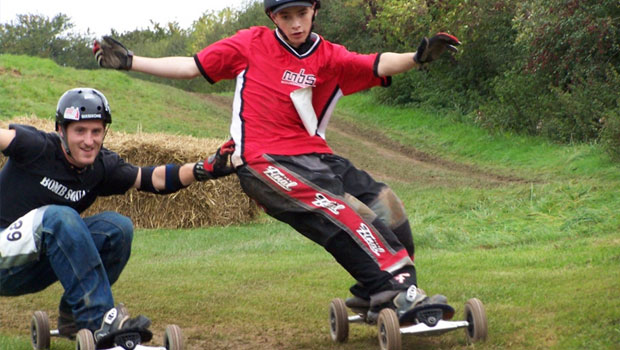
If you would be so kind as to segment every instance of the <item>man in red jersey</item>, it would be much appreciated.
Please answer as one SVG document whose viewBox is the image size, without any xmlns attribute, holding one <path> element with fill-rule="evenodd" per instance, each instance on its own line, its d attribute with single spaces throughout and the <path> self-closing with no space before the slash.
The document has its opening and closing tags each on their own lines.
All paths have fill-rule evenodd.
<svg viewBox="0 0 620 350">
<path fill-rule="evenodd" d="M 382 307 L 393 307 L 400 314 L 429 299 L 417 289 L 416 272 L 413 262 L 414 246 L 411 230 L 401 201 L 387 185 L 376 181 L 366 172 L 356 168 L 346 159 L 334 154 L 325 139 L 325 130 L 337 101 L 343 96 L 376 86 L 389 86 L 392 75 L 404 72 L 438 58 L 445 50 L 455 51 L 460 42 L 450 34 L 440 33 L 429 39 L 424 38 L 416 53 L 390 53 L 360 54 L 348 51 L 345 47 L 329 42 L 311 30 L 321 0 L 264 0 L 265 11 L 276 26 L 275 30 L 264 27 L 251 27 L 210 45 L 191 57 L 148 58 L 134 55 L 116 40 L 106 36 L 101 43 L 95 42 L 94 52 L 100 67 L 138 71 L 166 78 L 189 79 L 202 75 L 210 84 L 225 79 L 236 79 L 231 128 L 230 132 L 236 148 L 231 158 L 244 191 L 261 205 L 269 215 L 289 224 L 305 236 L 324 247 L 358 282 L 350 289 L 354 296 L 347 301 L 348 306 L 369 309 L 368 317 L 375 318 Z M 432 302 L 445 301 L 445 297 L 436 296 Z"/>
</svg>

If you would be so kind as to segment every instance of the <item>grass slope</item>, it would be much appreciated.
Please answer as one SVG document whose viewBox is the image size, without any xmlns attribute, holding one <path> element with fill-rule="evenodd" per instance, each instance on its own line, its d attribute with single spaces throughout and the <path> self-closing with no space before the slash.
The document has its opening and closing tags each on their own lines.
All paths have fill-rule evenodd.
<svg viewBox="0 0 620 350">
<path fill-rule="evenodd" d="M 404 201 L 414 232 L 420 285 L 428 292 L 446 294 L 461 316 L 465 300 L 478 296 L 486 306 L 489 325 L 489 339 L 470 348 L 481 349 L 620 349 L 620 223 L 620 183 L 618 166 L 610 162 L 597 145 L 557 145 L 539 139 L 507 134 L 493 134 L 459 122 L 457 118 L 416 110 L 375 105 L 368 94 L 343 98 L 334 118 L 371 131 L 377 129 L 395 141 L 449 161 L 492 172 L 516 177 L 524 180 L 485 186 L 471 186 L 456 182 L 386 180 Z M 333 297 L 345 297 L 352 280 L 325 251 L 284 225 L 264 216 L 251 225 L 184 230 L 143 230 L 136 232 L 132 258 L 114 289 L 116 299 L 125 302 L 134 313 L 143 313 L 152 318 L 157 344 L 167 323 L 178 323 L 183 329 L 189 349 L 377 349 L 376 328 L 352 324 L 349 341 L 343 345 L 330 342 L 326 308 Z M 133 80 L 121 73 L 108 71 L 80 71 L 59 67 L 49 61 L 19 56 L 0 55 L 0 118 L 26 114 L 48 116 L 61 92 L 76 85 L 91 85 L 103 90 L 111 101 L 115 126 L 132 132 L 140 123 L 146 132 L 165 125 L 170 133 L 225 137 L 229 114 L 206 104 L 202 98 L 164 86 Z M 0 349 L 30 349 L 27 329 L 32 311 L 42 308 L 54 316 L 62 289 L 56 284 L 42 293 L 14 298 L 0 298 Z M 403 349 L 468 349 L 461 331 L 430 338 L 404 337 Z M 72 349 L 74 345 L 66 340 L 53 341 L 52 349 Z"/>
<path fill-rule="evenodd" d="M 230 114 L 212 106 L 199 96 L 168 86 L 134 79 L 121 72 L 108 70 L 77 70 L 73 68 L 59 66 L 49 59 L 42 59 L 25 56 L 0 55 L 0 118 L 7 119 L 15 116 L 32 115 L 42 118 L 54 118 L 57 100 L 68 89 L 79 87 L 93 87 L 104 93 L 110 103 L 113 119 L 112 127 L 119 131 L 135 132 L 139 130 L 146 132 L 161 132 L 201 137 L 224 138 L 228 133 Z"/>
</svg>

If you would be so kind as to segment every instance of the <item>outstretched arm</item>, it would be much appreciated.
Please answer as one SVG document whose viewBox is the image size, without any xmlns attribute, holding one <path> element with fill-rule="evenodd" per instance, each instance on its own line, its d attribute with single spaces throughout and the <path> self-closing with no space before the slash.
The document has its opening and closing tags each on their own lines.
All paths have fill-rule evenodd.
<svg viewBox="0 0 620 350">
<path fill-rule="evenodd" d="M 143 167 L 139 169 L 133 188 L 148 191 L 152 187 L 158 192 L 162 192 L 166 190 L 166 167 L 169 165 L 161 165 L 156 167 Z M 168 171 L 168 176 L 172 176 L 171 171 L 176 171 L 178 175 L 178 180 L 180 183 L 181 188 L 186 187 L 195 181 L 193 174 L 193 169 L 196 163 L 187 163 L 181 166 L 170 165 L 176 168 Z M 142 185 L 142 177 L 148 172 L 150 175 L 150 181 L 145 179 L 145 185 L 143 189 Z"/>
<path fill-rule="evenodd" d="M 420 44 L 416 52 L 412 53 L 383 53 L 380 58 L 377 70 L 379 76 L 383 77 L 390 76 L 404 72 L 421 65 L 429 63 L 438 58 L 447 50 L 453 52 L 457 51 L 456 46 L 461 45 L 460 41 L 456 37 L 446 33 L 439 33 L 429 39 L 425 37 Z"/>
<path fill-rule="evenodd" d="M 225 143 L 211 156 L 204 160 L 194 163 L 188 163 L 179 166 L 174 164 L 162 165 L 154 167 L 145 167 L 139 168 L 133 187 L 143 191 L 159 194 L 167 194 L 175 192 L 188 186 L 195 181 L 204 181 L 214 179 L 232 174 L 235 171 L 230 162 L 230 157 L 234 150 L 234 141 L 231 139 Z"/>
<path fill-rule="evenodd" d="M 180 79 L 191 79 L 201 75 L 193 57 L 174 57 L 152 58 L 138 56 L 134 56 L 133 52 L 125 47 L 123 44 L 108 36 L 104 36 L 101 42 L 95 40 L 93 48 L 93 52 L 100 67 L 123 70 L 132 70 L 165 78 Z"/>
<path fill-rule="evenodd" d="M 138 56 L 134 56 L 131 70 L 149 74 L 165 78 L 180 79 L 191 79 L 200 75 L 200 72 L 193 58 L 191 57 L 174 57 L 152 58 Z"/>
<path fill-rule="evenodd" d="M 415 53 L 399 53 L 387 52 L 381 54 L 378 65 L 377 72 L 380 77 L 392 76 L 401 73 L 405 72 L 419 65 L 413 59 Z"/>
</svg>

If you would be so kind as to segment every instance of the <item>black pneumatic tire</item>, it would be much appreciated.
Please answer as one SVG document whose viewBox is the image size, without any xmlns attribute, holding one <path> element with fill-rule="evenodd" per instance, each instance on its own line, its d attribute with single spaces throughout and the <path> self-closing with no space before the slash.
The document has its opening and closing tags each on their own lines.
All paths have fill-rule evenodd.
<svg viewBox="0 0 620 350">
<path fill-rule="evenodd" d="M 329 310 L 329 314 L 330 334 L 333 341 L 342 343 L 347 341 L 349 332 L 349 326 L 347 309 L 344 301 L 339 298 L 335 298 L 330 303 Z"/>
<path fill-rule="evenodd" d="M 47 314 L 43 311 L 35 311 L 32 318 L 31 323 L 31 339 L 32 345 L 34 350 L 48 350 L 50 347 L 50 332 L 49 319 Z"/>
<path fill-rule="evenodd" d="M 394 310 L 387 308 L 380 311 L 377 323 L 378 331 L 378 336 L 381 350 L 402 350 L 402 341 L 400 331 L 400 327 L 398 318 Z"/>
<path fill-rule="evenodd" d="M 89 329 L 80 329 L 77 334 L 76 337 L 76 350 L 95 350 L 95 343 L 94 339 L 93 334 Z"/>
<path fill-rule="evenodd" d="M 465 303 L 464 316 L 469 325 L 465 330 L 467 341 L 470 344 L 480 341 L 486 340 L 488 332 L 487 329 L 487 319 L 484 306 L 480 300 L 476 298 L 471 298 Z"/>
<path fill-rule="evenodd" d="M 164 336 L 164 347 L 168 350 L 183 350 L 184 342 L 181 328 L 176 325 L 167 325 Z"/>
</svg>

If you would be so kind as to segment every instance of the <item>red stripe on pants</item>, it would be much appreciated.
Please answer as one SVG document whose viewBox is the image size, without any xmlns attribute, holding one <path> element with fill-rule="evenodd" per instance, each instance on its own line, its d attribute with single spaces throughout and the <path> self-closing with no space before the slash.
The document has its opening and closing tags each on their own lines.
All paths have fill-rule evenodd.
<svg viewBox="0 0 620 350">
<path fill-rule="evenodd" d="M 247 165 L 285 195 L 301 203 L 310 210 L 320 211 L 331 218 L 337 225 L 348 232 L 373 258 L 379 265 L 381 270 L 389 270 L 394 265 L 409 257 L 405 248 L 394 253 L 387 247 L 372 225 L 364 221 L 343 199 L 323 190 L 317 189 L 307 184 L 286 170 L 271 163 L 264 161 Z"/>
</svg>

